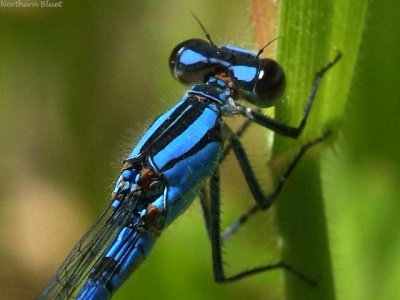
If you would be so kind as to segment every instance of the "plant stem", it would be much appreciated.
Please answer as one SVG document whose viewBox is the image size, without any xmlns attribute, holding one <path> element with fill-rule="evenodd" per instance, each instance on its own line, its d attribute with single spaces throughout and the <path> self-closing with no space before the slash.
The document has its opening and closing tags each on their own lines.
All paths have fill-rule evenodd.
<svg viewBox="0 0 400 300">
<path fill-rule="evenodd" d="M 291 149 L 297 149 L 303 144 L 318 137 L 328 130 L 337 133 L 340 125 L 352 82 L 364 25 L 367 6 L 367 2 L 362 0 L 349 1 L 343 0 L 308 0 L 296 1 L 280 0 L 278 12 L 278 36 L 282 37 L 277 43 L 277 59 L 282 65 L 285 71 L 287 80 L 287 91 L 282 103 L 276 107 L 275 113 L 276 119 L 297 126 L 302 115 L 315 74 L 335 57 L 338 51 L 343 52 L 343 59 L 325 75 L 305 130 L 299 139 L 293 140 L 275 135 L 273 150 L 273 157 L 284 157 L 286 162 L 290 162 L 293 152 L 287 153 Z M 287 299 L 335 299 L 335 291 L 330 249 L 321 175 L 321 157 L 316 150 L 321 150 L 322 146 L 316 146 L 302 160 L 281 195 L 277 205 L 277 217 L 282 244 L 282 259 L 306 275 L 316 280 L 318 285 L 313 288 L 292 275 L 285 272 Z M 323 142 L 323 147 L 333 142 L 335 135 L 327 142 Z M 257 26 L 263 22 L 254 22 L 257 37 Z M 251 5 L 252 9 L 258 1 L 254 0 Z"/>
</svg>

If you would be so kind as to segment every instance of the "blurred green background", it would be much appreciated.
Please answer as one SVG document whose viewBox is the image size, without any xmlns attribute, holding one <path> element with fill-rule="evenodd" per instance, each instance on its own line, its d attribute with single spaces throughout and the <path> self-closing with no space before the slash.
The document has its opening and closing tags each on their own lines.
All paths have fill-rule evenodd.
<svg viewBox="0 0 400 300">
<path fill-rule="evenodd" d="M 154 118 L 182 96 L 186 88 L 172 79 L 167 64 L 170 51 L 183 40 L 204 35 L 189 13 L 196 12 L 217 44 L 231 43 L 245 48 L 256 49 L 247 1 L 186 1 L 128 1 L 87 3 L 82 1 L 64 1 L 62 8 L 42 9 L 0 8 L 0 141 L 0 299 L 32 299 L 41 290 L 77 240 L 106 205 L 113 182 L 118 175 L 123 157 L 129 152 L 135 141 Z M 399 167 L 400 87 L 397 74 L 400 69 L 400 5 L 396 0 L 373 1 L 369 6 L 366 27 L 351 93 L 344 118 L 343 129 L 335 146 L 324 157 L 324 186 L 332 255 L 338 299 L 400 299 L 400 236 Z M 196 202 L 160 239 L 149 258 L 116 295 L 114 299 L 279 299 L 283 297 L 282 272 L 273 272 L 226 285 L 218 285 L 213 282 L 210 250 L 198 204 Z M 234 238 L 226 248 L 228 272 L 279 259 L 277 245 L 280 239 L 274 233 L 273 210 L 259 216 Z M 252 203 L 235 162 L 227 161 L 224 167 L 223 211 L 226 224 Z M 252 131 L 247 140 L 250 155 L 255 165 L 263 165 L 267 154 L 261 139 Z"/>
</svg>

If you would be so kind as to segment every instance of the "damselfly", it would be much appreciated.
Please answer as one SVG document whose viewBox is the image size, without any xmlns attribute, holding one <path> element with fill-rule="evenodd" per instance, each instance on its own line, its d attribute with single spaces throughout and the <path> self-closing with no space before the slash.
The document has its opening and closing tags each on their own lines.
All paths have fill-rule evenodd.
<svg viewBox="0 0 400 300">
<path fill-rule="evenodd" d="M 252 194 L 257 204 L 246 216 L 259 209 L 267 209 L 275 200 L 287 179 L 306 150 L 325 137 L 320 137 L 302 147 L 271 195 L 265 195 L 256 179 L 238 135 L 229 128 L 222 118 L 241 115 L 249 120 L 283 135 L 294 138 L 300 135 L 307 121 L 320 82 L 325 72 L 339 60 L 340 54 L 316 74 L 302 120 L 298 127 L 291 127 L 264 115 L 258 110 L 253 110 L 234 101 L 240 97 L 260 107 L 273 106 L 285 90 L 285 75 L 279 64 L 271 59 L 263 59 L 259 57 L 263 49 L 257 53 L 231 46 L 216 47 L 207 34 L 208 41 L 192 39 L 179 44 L 172 52 L 169 63 L 173 76 L 182 82 L 194 84 L 177 104 L 157 118 L 144 134 L 125 161 L 108 207 L 77 244 L 38 299 L 67 299 L 75 295 L 79 299 L 109 299 L 146 257 L 163 230 L 185 211 L 205 184 L 206 179 L 210 178 L 210 195 L 202 194 L 201 201 L 212 246 L 215 279 L 219 282 L 233 281 L 245 276 L 277 268 L 283 268 L 302 278 L 300 273 L 284 263 L 262 266 L 229 277 L 225 276 L 222 262 L 219 211 L 219 163 L 231 149 L 235 153 Z"/>
</svg>

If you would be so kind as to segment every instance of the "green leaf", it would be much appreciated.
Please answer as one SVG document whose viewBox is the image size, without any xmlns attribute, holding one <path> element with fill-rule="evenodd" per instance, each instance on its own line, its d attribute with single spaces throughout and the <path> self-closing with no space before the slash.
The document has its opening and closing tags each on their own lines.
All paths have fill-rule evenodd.
<svg viewBox="0 0 400 300">
<path fill-rule="evenodd" d="M 306 127 L 300 138 L 294 141 L 284 137 L 276 136 L 274 143 L 274 157 L 283 156 L 288 164 L 295 153 L 291 149 L 297 149 L 306 142 L 314 139 L 329 130 L 335 134 L 327 142 L 315 147 L 300 163 L 279 199 L 277 207 L 278 222 L 282 239 L 282 259 L 312 279 L 317 280 L 317 287 L 311 287 L 286 271 L 286 299 L 335 299 L 335 292 L 328 232 L 328 227 L 325 211 L 321 175 L 321 161 L 319 153 L 323 146 L 329 146 L 335 139 L 340 127 L 353 78 L 363 32 L 367 7 L 366 1 L 327 1 L 309 0 L 307 1 L 279 1 L 278 35 L 283 37 L 279 40 L 277 59 L 283 66 L 287 77 L 287 91 L 282 103 L 275 110 L 275 118 L 296 127 L 302 117 L 315 74 L 332 60 L 340 51 L 343 55 L 342 60 L 327 72 L 318 91 L 316 100 Z"/>
</svg>

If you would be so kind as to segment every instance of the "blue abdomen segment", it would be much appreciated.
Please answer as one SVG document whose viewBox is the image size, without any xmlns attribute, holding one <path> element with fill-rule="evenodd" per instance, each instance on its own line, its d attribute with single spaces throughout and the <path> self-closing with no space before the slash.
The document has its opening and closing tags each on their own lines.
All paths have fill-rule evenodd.
<svg viewBox="0 0 400 300">
<path fill-rule="evenodd" d="M 147 232 L 138 232 L 128 227 L 124 227 L 120 232 L 118 236 L 110 246 L 105 256 L 101 258 L 95 269 L 91 271 L 89 278 L 82 288 L 77 298 L 80 300 L 100 300 L 110 299 L 113 292 L 117 290 L 132 273 L 145 259 L 152 248 L 156 237 Z"/>
<path fill-rule="evenodd" d="M 81 291 L 77 297 L 76 299 L 79 300 L 106 300 L 111 298 L 111 294 L 110 290 L 103 285 L 98 282 L 89 279 L 85 284 Z"/>
</svg>

